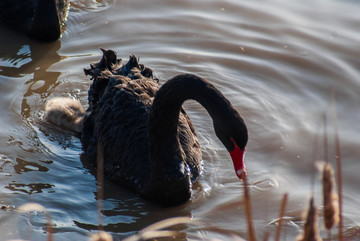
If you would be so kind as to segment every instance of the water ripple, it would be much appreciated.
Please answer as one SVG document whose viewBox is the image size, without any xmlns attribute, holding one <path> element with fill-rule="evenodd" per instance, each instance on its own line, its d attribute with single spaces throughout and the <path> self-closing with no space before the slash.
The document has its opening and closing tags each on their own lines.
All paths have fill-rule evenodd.
<svg viewBox="0 0 360 241">
<path fill-rule="evenodd" d="M 275 178 L 267 177 L 269 176 L 265 176 L 263 177 L 257 177 L 260 179 L 254 178 L 256 179 L 252 179 L 250 184 L 252 189 L 257 190 L 255 191 L 265 192 L 271 190 L 277 189 L 279 188 L 279 184 L 277 180 Z"/>
</svg>

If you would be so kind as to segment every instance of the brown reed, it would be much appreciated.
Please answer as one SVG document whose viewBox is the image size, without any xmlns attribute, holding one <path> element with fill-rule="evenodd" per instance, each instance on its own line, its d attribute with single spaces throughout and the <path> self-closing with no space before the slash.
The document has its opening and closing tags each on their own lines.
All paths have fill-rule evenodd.
<svg viewBox="0 0 360 241">
<path fill-rule="evenodd" d="M 245 177 L 243 181 L 244 185 L 244 203 L 246 215 L 247 222 L 248 226 L 248 230 L 249 240 L 252 241 L 256 241 L 255 231 L 254 228 L 253 224 L 251 206 L 249 190 L 247 182 L 247 177 Z"/>
<path fill-rule="evenodd" d="M 336 169 L 337 175 L 336 175 L 338 194 L 339 211 L 338 236 L 339 241 L 343 241 L 343 232 L 342 234 L 343 224 L 342 209 L 343 205 L 342 196 L 342 176 L 341 159 L 340 142 L 338 126 L 338 122 L 336 106 L 335 95 L 334 89 L 332 89 L 331 92 L 331 100 L 333 112 L 333 117 L 335 133 L 335 148 L 336 154 L 335 152 L 336 160 Z"/>
<path fill-rule="evenodd" d="M 108 233 L 104 231 L 100 231 L 94 234 L 90 237 L 89 241 L 113 241 L 113 240 L 112 236 Z"/>
<path fill-rule="evenodd" d="M 21 213 L 36 212 L 40 212 L 44 213 L 46 220 L 47 237 L 47 241 L 53 241 L 53 235 L 52 220 L 50 215 L 47 211 L 45 207 L 40 204 L 36 203 L 27 203 L 22 205 L 17 208 L 17 211 Z"/>
<path fill-rule="evenodd" d="M 136 234 L 129 237 L 123 240 L 124 241 L 142 241 L 151 239 L 162 238 L 168 237 L 168 238 L 177 236 L 179 233 L 178 231 L 164 230 L 173 226 L 178 225 L 184 224 L 197 223 L 189 217 L 175 217 L 173 218 L 165 219 L 150 225 L 141 230 Z"/>
<path fill-rule="evenodd" d="M 224 229 L 216 226 L 216 225 L 202 221 L 193 219 L 190 217 L 174 217 L 172 218 L 165 219 L 150 225 L 141 230 L 137 233 L 127 238 L 123 239 L 123 241 L 134 241 L 157 240 L 163 238 L 168 238 L 165 240 L 176 240 L 184 234 L 179 231 L 169 230 L 173 227 L 179 225 L 188 225 L 193 230 L 206 231 L 228 236 L 226 240 L 237 241 L 247 241 L 240 237 L 240 233 L 233 231 Z M 196 234 L 186 233 L 186 238 L 193 240 L 208 240 Z M 210 240 L 214 239 L 209 239 Z"/>
<path fill-rule="evenodd" d="M 104 177 L 103 170 L 104 166 L 103 149 L 101 144 L 99 143 L 98 142 L 97 151 L 97 201 L 98 217 L 99 227 L 99 231 L 102 231 L 103 229 L 103 216 L 101 211 L 103 210 L 103 206 L 104 188 Z"/>
<path fill-rule="evenodd" d="M 263 236 L 263 241 L 268 241 L 270 237 L 270 233 L 269 230 L 265 230 L 264 237 Z"/>
<path fill-rule="evenodd" d="M 332 167 L 330 163 L 325 163 L 323 169 L 322 176 L 323 190 L 323 194 L 324 216 L 324 220 L 325 226 L 328 230 L 330 229 L 339 222 L 339 211 L 338 196 L 334 190 L 335 183 L 334 176 L 334 172 Z"/>
<path fill-rule="evenodd" d="M 286 192 L 283 196 L 283 198 L 281 204 L 280 212 L 279 217 L 278 226 L 275 238 L 275 241 L 280 241 L 281 231 L 283 218 L 284 216 L 286 206 L 288 198 L 288 194 Z"/>
<path fill-rule="evenodd" d="M 311 198 L 309 204 L 308 210 L 305 213 L 305 219 L 304 230 L 302 234 L 298 236 L 296 240 L 299 241 L 322 241 L 322 239 L 319 235 L 319 232 L 317 224 L 318 217 L 316 205 L 315 205 L 313 196 Z"/>
</svg>

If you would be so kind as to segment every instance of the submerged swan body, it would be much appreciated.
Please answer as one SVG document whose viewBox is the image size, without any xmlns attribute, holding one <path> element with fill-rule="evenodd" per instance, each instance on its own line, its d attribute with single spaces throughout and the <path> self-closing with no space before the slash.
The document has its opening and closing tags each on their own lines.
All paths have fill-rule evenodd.
<svg viewBox="0 0 360 241">
<path fill-rule="evenodd" d="M 0 0 L 0 24 L 7 26 L 26 33 L 31 37 L 43 41 L 53 41 L 58 39 L 63 31 L 64 23 L 66 19 L 69 7 L 69 0 Z"/>
<path fill-rule="evenodd" d="M 103 56 L 99 63 L 91 64 L 91 69 L 86 69 L 85 73 L 91 76 L 93 81 L 88 96 L 89 106 L 84 117 L 81 138 L 84 154 L 95 166 L 98 157 L 103 160 L 105 176 L 122 186 L 141 194 L 146 199 L 165 205 L 176 205 L 186 202 L 191 196 L 191 187 L 201 171 L 201 151 L 198 138 L 189 118 L 182 107 L 183 102 L 188 99 L 194 99 L 206 108 L 213 120 L 215 132 L 232 157 L 236 174 L 242 179 L 246 174 L 243 158 L 248 138 L 246 125 L 239 114 L 225 97 L 208 81 L 197 76 L 189 74 L 179 75 L 169 80 L 160 89 L 157 81 L 152 74 L 152 70 L 138 63 L 136 56 L 130 56 L 129 62 L 123 66 L 113 50 L 103 50 Z"/>
</svg>

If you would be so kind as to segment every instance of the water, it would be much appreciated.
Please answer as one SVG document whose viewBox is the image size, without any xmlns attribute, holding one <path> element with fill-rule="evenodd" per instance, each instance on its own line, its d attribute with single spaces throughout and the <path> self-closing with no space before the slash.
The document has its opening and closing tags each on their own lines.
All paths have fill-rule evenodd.
<svg viewBox="0 0 360 241">
<path fill-rule="evenodd" d="M 311 183 L 313 159 L 324 159 L 322 143 L 324 121 L 322 116 L 327 113 L 329 158 L 333 163 L 335 154 L 333 112 L 331 106 L 331 90 L 335 91 L 343 166 L 344 227 L 347 236 L 359 229 L 360 217 L 359 161 L 360 152 L 359 129 L 360 73 L 360 4 L 356 1 L 305 1 L 301 2 L 273 0 L 263 1 L 122 1 L 118 0 L 96 1 L 77 0 L 72 2 L 65 32 L 59 42 L 47 44 L 36 43 L 13 31 L 0 27 L 0 108 L 2 112 L 0 119 L 0 203 L 10 208 L 0 212 L 1 240 L 16 239 L 46 240 L 44 213 L 18 214 L 12 209 L 28 202 L 35 202 L 43 205 L 52 218 L 55 240 L 85 240 L 98 229 L 97 193 L 95 173 L 81 157 L 81 144 L 78 138 L 43 121 L 44 102 L 55 96 L 68 96 L 76 98 L 86 105 L 90 82 L 82 70 L 101 57 L 100 47 L 114 50 L 125 60 L 130 53 L 140 57 L 141 62 L 152 68 L 162 82 L 180 73 L 189 72 L 208 78 L 224 93 L 246 120 L 250 133 L 246 156 L 254 223 L 258 239 L 262 240 L 265 230 L 269 230 L 273 239 L 282 196 L 285 192 L 289 194 L 286 216 L 290 219 L 284 226 L 282 240 L 294 240 L 301 227 L 299 219 L 310 194 L 314 189 L 317 205 L 321 206 L 320 187 L 317 174 L 315 185 Z M 198 103 L 186 102 L 186 108 L 199 136 L 203 148 L 204 170 L 198 183 L 194 186 L 192 200 L 183 206 L 167 209 L 156 207 L 109 182 L 105 182 L 104 213 L 104 227 L 117 240 L 128 236 L 148 225 L 168 217 L 189 216 L 237 233 L 246 238 L 247 228 L 243 205 L 230 205 L 242 200 L 243 191 L 242 184 L 235 176 L 229 156 L 214 134 L 210 117 Z M 183 226 L 178 228 L 183 234 L 181 239 L 194 237 L 227 239 L 225 235 Z M 317 135 L 320 141 L 314 142 Z"/>
</svg>

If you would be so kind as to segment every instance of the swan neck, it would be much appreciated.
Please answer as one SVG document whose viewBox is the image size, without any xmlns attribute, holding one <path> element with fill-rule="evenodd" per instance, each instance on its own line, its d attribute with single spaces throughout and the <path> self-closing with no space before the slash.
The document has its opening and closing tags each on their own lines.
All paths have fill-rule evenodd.
<svg viewBox="0 0 360 241">
<path fill-rule="evenodd" d="M 192 99 L 200 103 L 208 112 L 212 118 L 215 126 L 228 116 L 230 111 L 233 115 L 235 111 L 232 107 L 229 101 L 208 81 L 197 76 L 189 74 L 183 74 L 175 77 L 166 82 L 159 90 L 155 96 L 148 123 L 149 133 L 150 160 L 153 162 L 168 162 L 167 158 L 171 158 L 171 156 L 182 156 L 179 140 L 178 127 L 179 114 L 184 101 Z M 164 157 L 165 152 L 169 154 L 169 157 Z"/>
</svg>

